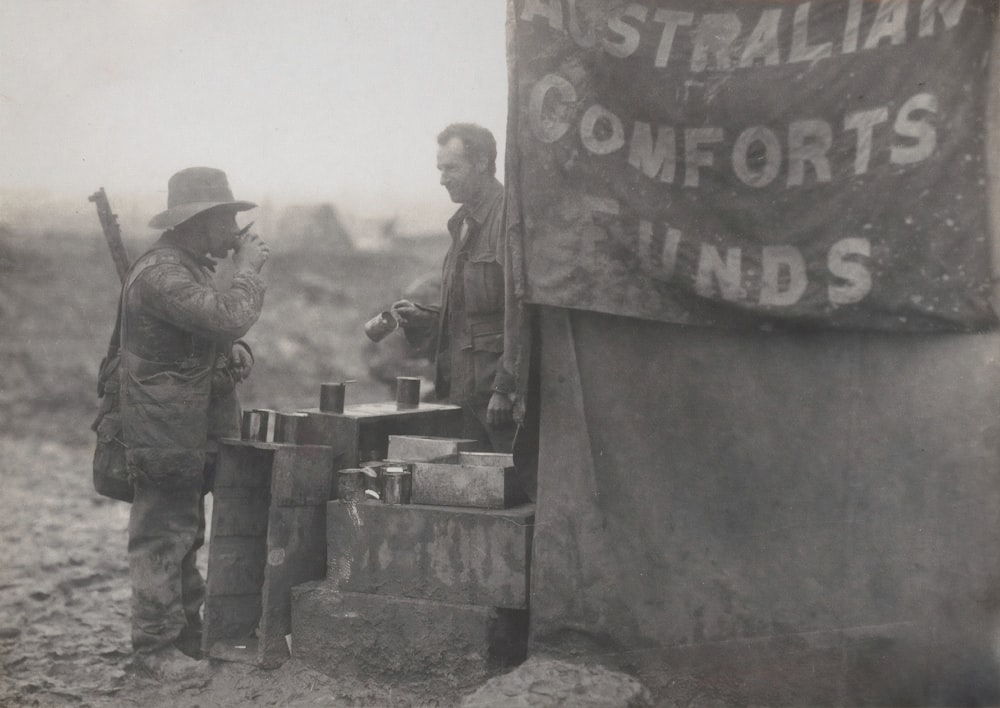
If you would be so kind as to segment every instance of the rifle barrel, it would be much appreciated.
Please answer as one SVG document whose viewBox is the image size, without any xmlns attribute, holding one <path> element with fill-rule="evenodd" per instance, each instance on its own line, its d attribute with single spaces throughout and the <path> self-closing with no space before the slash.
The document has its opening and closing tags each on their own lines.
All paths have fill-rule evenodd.
<svg viewBox="0 0 1000 708">
<path fill-rule="evenodd" d="M 127 251 L 122 240 L 120 229 L 117 219 L 117 215 L 112 212 L 105 190 L 103 187 L 89 197 L 89 201 L 94 202 L 96 206 L 103 233 L 107 241 L 120 281 L 123 285 L 131 263 Z"/>
</svg>

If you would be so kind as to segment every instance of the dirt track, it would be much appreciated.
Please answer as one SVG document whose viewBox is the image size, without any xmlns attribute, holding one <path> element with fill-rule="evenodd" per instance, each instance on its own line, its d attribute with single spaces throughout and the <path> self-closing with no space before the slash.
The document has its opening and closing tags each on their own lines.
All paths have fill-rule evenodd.
<svg viewBox="0 0 1000 708">
<path fill-rule="evenodd" d="M 89 486 L 89 448 L 27 439 L 0 438 L 0 452 L 5 490 L 0 503 L 0 706 L 106 705 L 181 706 L 306 705 L 342 706 L 427 704 L 427 695 L 364 684 L 351 679 L 335 680 L 290 662 L 277 671 L 264 671 L 241 665 L 213 662 L 214 677 L 207 687 L 160 686 L 125 672 L 129 655 L 129 588 L 125 553 L 128 506 L 98 497 Z"/>
<path fill-rule="evenodd" d="M 242 665 L 213 662 L 214 677 L 208 686 L 197 690 L 150 684 L 124 672 L 130 653 L 126 536 L 128 506 L 95 495 L 90 478 L 93 437 L 88 427 L 96 411 L 95 375 L 113 323 L 116 292 L 114 273 L 99 234 L 21 235 L 0 230 L 0 420 L 5 422 L 0 451 L 0 706 L 115 705 L 169 706 L 320 705 L 433 705 L 435 696 L 368 685 L 351 679 L 335 680 L 290 662 L 277 671 L 260 671 Z M 277 408 L 314 406 L 321 381 L 359 379 L 350 392 L 354 401 L 376 400 L 385 389 L 367 376 L 360 324 L 440 255 L 402 256 L 363 254 L 348 257 L 293 252 L 276 255 L 266 274 L 270 283 L 264 315 L 250 334 L 259 364 L 241 393 L 244 405 Z M 206 551 L 199 556 L 204 571 Z"/>
</svg>

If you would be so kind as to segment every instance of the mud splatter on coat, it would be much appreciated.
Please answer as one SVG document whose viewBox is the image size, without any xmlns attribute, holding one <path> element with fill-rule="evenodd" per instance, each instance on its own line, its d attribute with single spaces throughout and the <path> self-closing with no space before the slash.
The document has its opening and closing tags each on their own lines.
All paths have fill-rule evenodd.
<svg viewBox="0 0 1000 708">
<path fill-rule="evenodd" d="M 205 525 L 204 506 L 206 456 L 217 437 L 238 434 L 239 407 L 233 378 L 227 371 L 228 358 L 235 339 L 245 334 L 260 316 L 265 287 L 259 275 L 238 272 L 227 290 L 219 291 L 212 281 L 212 261 L 179 247 L 167 234 L 135 264 L 125 285 L 121 396 L 126 459 L 135 494 L 130 511 L 128 552 L 132 599 L 132 644 L 138 653 L 152 653 L 172 645 L 189 651 L 200 646 L 205 585 L 196 563 L 196 555 L 204 540 Z"/>
<path fill-rule="evenodd" d="M 206 452 L 215 439 L 238 432 L 239 407 L 233 380 L 227 369 L 232 342 L 247 332 L 260 316 L 265 287 L 259 276 L 248 271 L 235 274 L 230 289 L 219 292 L 213 283 L 212 261 L 179 247 L 166 235 L 132 267 L 125 296 L 122 381 L 122 411 L 129 475 L 163 486 L 183 486 L 200 479 Z"/>
</svg>

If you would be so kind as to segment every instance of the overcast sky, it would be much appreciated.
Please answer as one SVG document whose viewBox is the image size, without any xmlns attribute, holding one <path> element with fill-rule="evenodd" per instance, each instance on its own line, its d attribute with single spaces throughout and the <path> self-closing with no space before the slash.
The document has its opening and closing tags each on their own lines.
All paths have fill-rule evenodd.
<svg viewBox="0 0 1000 708">
<path fill-rule="evenodd" d="M 447 196 L 437 184 L 435 135 L 445 124 L 458 120 L 479 122 L 495 132 L 502 152 L 506 115 L 505 0 L 0 0 L 0 188 L 46 189 L 59 196 L 85 195 L 104 185 L 110 194 L 164 192 L 168 176 L 184 166 L 207 165 L 225 168 L 238 198 L 323 199 L 369 211 L 383 203 L 439 199 L 447 207 Z"/>
</svg>

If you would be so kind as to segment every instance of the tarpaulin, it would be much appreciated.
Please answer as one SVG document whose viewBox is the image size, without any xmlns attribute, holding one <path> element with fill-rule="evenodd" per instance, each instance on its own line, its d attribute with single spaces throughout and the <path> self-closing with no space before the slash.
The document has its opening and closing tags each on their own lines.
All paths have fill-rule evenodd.
<svg viewBox="0 0 1000 708">
<path fill-rule="evenodd" d="M 637 674 L 653 692 L 674 697 L 685 685 L 726 705 L 998 705 L 1000 674 L 995 654 L 1000 532 L 998 421 L 1000 417 L 1000 332 L 900 336 L 886 332 L 809 331 L 769 332 L 678 325 L 541 306 L 541 439 L 531 579 L 531 655 L 555 654 L 615 664 Z M 923 693 L 950 679 L 961 693 Z"/>
<path fill-rule="evenodd" d="M 510 71 L 511 108 L 507 181 L 512 193 L 512 223 L 523 230 L 525 274 L 521 287 L 527 302 L 681 323 L 729 326 L 790 322 L 826 327 L 913 331 L 989 329 L 995 326 L 986 150 L 990 52 L 998 4 L 989 0 L 644 0 L 511 0 Z"/>
</svg>

